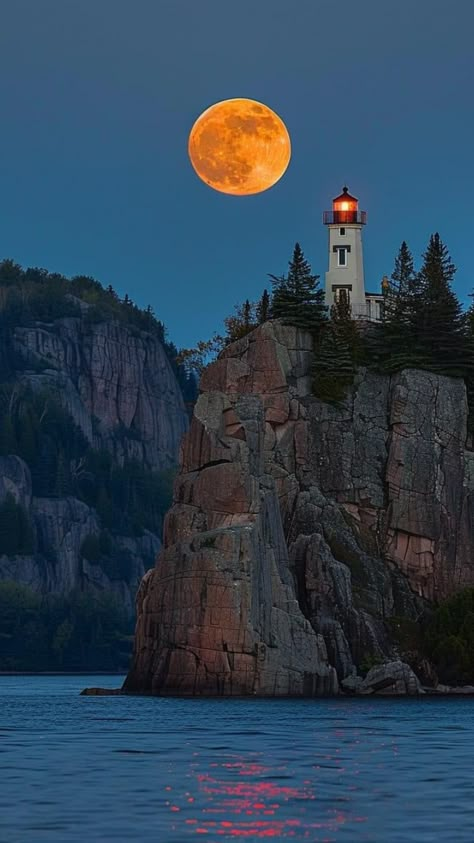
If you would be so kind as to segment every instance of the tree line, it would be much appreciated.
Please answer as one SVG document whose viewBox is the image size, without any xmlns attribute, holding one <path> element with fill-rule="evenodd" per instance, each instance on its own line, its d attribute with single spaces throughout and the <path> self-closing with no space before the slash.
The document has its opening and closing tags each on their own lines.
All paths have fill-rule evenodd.
<svg viewBox="0 0 474 843">
<path fill-rule="evenodd" d="M 388 621 L 392 636 L 397 643 L 401 658 L 411 664 L 422 675 L 427 662 L 433 667 L 440 682 L 453 685 L 473 684 L 474 680 L 474 588 L 466 588 L 442 601 L 416 620 L 405 617 L 391 617 Z"/>
<path fill-rule="evenodd" d="M 24 362 L 8 348 L 8 332 L 16 326 L 31 325 L 37 322 L 52 322 L 56 319 L 71 317 L 82 317 L 86 323 L 115 321 L 125 325 L 132 332 L 146 331 L 156 337 L 163 346 L 181 388 L 185 402 L 190 405 L 195 401 L 197 390 L 195 374 L 178 362 L 178 348 L 169 340 L 165 325 L 155 314 L 153 307 L 149 304 L 144 308 L 139 307 L 126 292 L 122 299 L 110 284 L 106 287 L 91 276 L 79 275 L 70 279 L 59 273 L 52 273 L 45 269 L 36 267 L 24 269 L 10 258 L 0 262 L 0 329 L 3 335 L 1 353 L 4 368 L 10 358 L 10 370 L 24 366 Z M 86 306 L 82 310 L 81 303 Z"/>
<path fill-rule="evenodd" d="M 343 398 L 358 366 L 363 365 L 381 373 L 392 373 L 407 367 L 420 368 L 444 375 L 463 377 L 467 385 L 470 404 L 474 408 L 474 305 L 464 312 L 452 286 L 456 271 L 448 250 L 436 232 L 430 237 L 419 269 L 415 268 L 413 257 L 405 241 L 401 244 L 390 279 L 383 289 L 383 311 L 380 323 L 365 323 L 352 319 L 350 301 L 343 295 L 329 310 L 325 304 L 325 294 L 318 276 L 313 273 L 300 245 L 296 242 L 286 275 L 270 275 L 271 288 L 264 290 L 260 299 L 254 303 L 247 301 L 235 307 L 234 313 L 225 320 L 225 332 L 181 353 L 181 359 L 187 366 L 198 371 L 228 344 L 243 337 L 257 326 L 270 319 L 281 319 L 287 324 L 310 331 L 314 341 L 313 385 L 315 395 L 323 400 L 337 402 Z"/>
<path fill-rule="evenodd" d="M 133 620 L 127 617 L 123 609 L 111 595 L 97 595 L 74 592 L 67 596 L 51 595 L 39 595 L 23 584 L 3 580 L 0 584 L 0 671 L 42 671 L 127 670 L 133 640 Z"/>
</svg>

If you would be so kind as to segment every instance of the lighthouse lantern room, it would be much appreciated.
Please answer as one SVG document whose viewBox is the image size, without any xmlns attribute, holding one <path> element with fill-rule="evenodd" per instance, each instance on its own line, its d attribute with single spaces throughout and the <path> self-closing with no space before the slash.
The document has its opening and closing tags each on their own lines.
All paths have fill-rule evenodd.
<svg viewBox="0 0 474 843">
<path fill-rule="evenodd" d="M 382 293 L 365 293 L 365 286 L 362 238 L 362 230 L 367 221 L 366 212 L 359 210 L 358 199 L 350 194 L 348 188 L 344 187 L 342 193 L 333 200 L 332 211 L 324 212 L 323 221 L 328 228 L 329 240 L 329 265 L 325 283 L 326 303 L 330 309 L 342 296 L 350 303 L 352 318 L 374 321 L 379 321 L 382 315 L 383 297 Z"/>
</svg>

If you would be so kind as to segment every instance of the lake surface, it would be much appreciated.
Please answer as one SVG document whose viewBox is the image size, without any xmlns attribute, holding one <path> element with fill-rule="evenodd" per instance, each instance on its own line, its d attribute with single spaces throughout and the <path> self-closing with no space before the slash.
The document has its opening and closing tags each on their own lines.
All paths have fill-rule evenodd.
<svg viewBox="0 0 474 843">
<path fill-rule="evenodd" d="M 403 843 L 407 841 L 451 841 L 471 843 L 474 839 L 474 699 L 388 700 L 187 700 L 128 697 L 79 697 L 84 686 L 120 687 L 121 678 L 92 676 L 0 677 L 0 843 L 72 843 L 76 841 L 129 841 L 163 843 L 244 839 L 254 841 L 278 838 L 296 841 Z"/>
</svg>

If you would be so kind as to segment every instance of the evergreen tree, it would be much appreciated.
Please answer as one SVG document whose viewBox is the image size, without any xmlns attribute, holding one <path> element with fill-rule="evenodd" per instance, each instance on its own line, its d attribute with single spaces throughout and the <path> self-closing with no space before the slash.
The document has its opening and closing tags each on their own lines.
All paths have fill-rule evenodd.
<svg viewBox="0 0 474 843">
<path fill-rule="evenodd" d="M 7 284 L 17 283 L 23 280 L 24 274 L 21 266 L 10 259 L 5 259 L 0 262 L 0 283 Z"/>
<path fill-rule="evenodd" d="M 243 305 L 236 305 L 234 309 L 235 313 L 224 320 L 226 330 L 225 345 L 233 342 L 243 337 L 256 327 L 255 306 L 247 299 Z"/>
<path fill-rule="evenodd" d="M 319 347 L 315 355 L 312 368 L 313 390 L 315 395 L 321 400 L 330 403 L 338 403 L 345 397 L 348 386 L 352 383 L 354 371 L 350 350 L 347 344 L 338 332 L 332 320 L 321 331 Z"/>
<path fill-rule="evenodd" d="M 460 304 L 451 286 L 456 270 L 447 249 L 437 233 L 431 236 L 426 250 L 423 256 L 423 263 L 418 279 L 419 288 L 415 295 L 416 306 L 412 316 L 411 327 L 418 341 L 420 351 L 427 356 L 429 369 L 444 374 L 462 376 L 466 374 L 466 360 L 467 346 L 464 327 L 465 323 Z"/>
<path fill-rule="evenodd" d="M 412 255 L 405 240 L 400 247 L 399 252 L 395 259 L 395 263 L 388 287 L 385 291 L 384 314 L 384 320 L 388 323 L 394 321 L 407 323 L 410 317 L 410 307 L 415 290 L 416 277 Z"/>
<path fill-rule="evenodd" d="M 247 298 L 243 306 L 242 315 L 243 327 L 249 331 L 253 326 L 252 315 L 252 306 Z"/>
<path fill-rule="evenodd" d="M 275 318 L 283 318 L 286 323 L 307 330 L 316 332 L 327 317 L 327 308 L 324 303 L 324 291 L 319 285 L 319 276 L 312 274 L 310 264 L 305 258 L 299 243 L 296 243 L 287 275 L 279 277 L 270 275 L 273 284 L 272 313 Z"/>
<path fill-rule="evenodd" d="M 319 399 L 332 403 L 339 403 L 345 396 L 348 388 L 352 383 L 356 365 L 361 355 L 361 341 L 359 331 L 356 323 L 352 318 L 351 308 L 348 296 L 344 290 L 331 309 L 331 318 L 322 328 L 314 357 L 312 372 L 314 393 Z"/>
<path fill-rule="evenodd" d="M 364 362 L 364 351 L 361 333 L 356 320 L 352 319 L 352 310 L 348 296 L 345 290 L 340 290 L 339 296 L 331 309 L 331 325 L 338 343 L 340 347 L 345 346 L 349 354 L 354 365 L 361 364 Z"/>
<path fill-rule="evenodd" d="M 270 297 L 268 293 L 267 289 L 264 289 L 262 296 L 257 305 L 256 312 L 256 316 L 258 324 L 262 324 L 270 319 L 271 317 Z"/>
<path fill-rule="evenodd" d="M 371 333 L 367 343 L 370 357 L 380 363 L 383 371 L 394 372 L 406 367 L 426 366 L 427 360 L 420 346 L 420 322 L 422 313 L 420 276 L 415 272 L 413 258 L 405 240 L 403 241 L 395 260 L 394 268 L 388 286 L 384 288 L 384 313 L 382 326 Z"/>
<path fill-rule="evenodd" d="M 148 304 L 144 312 L 145 321 L 145 325 L 146 325 L 150 328 L 155 325 L 157 321 L 155 313 L 152 305 Z M 174 358 L 176 358 L 177 353 L 177 349 L 176 349 L 171 342 L 169 346 L 173 346 Z M 164 340 L 164 334 L 163 336 L 163 342 Z"/>
<path fill-rule="evenodd" d="M 110 283 L 106 289 L 107 294 L 116 302 L 118 302 L 119 298 L 116 292 Z"/>
<path fill-rule="evenodd" d="M 38 267 L 29 267 L 24 271 L 23 275 L 23 279 L 25 282 L 32 281 L 36 283 L 43 283 L 47 281 L 49 277 L 51 277 L 47 269 Z"/>
</svg>

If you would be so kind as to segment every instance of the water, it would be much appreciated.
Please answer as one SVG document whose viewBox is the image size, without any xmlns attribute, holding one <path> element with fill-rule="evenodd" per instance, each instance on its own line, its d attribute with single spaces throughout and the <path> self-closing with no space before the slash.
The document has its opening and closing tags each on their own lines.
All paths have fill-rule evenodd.
<svg viewBox="0 0 474 843">
<path fill-rule="evenodd" d="M 474 702 L 469 699 L 431 700 L 190 700 L 126 697 L 79 697 L 79 691 L 86 685 L 119 686 L 121 677 L 0 677 L 0 843 L 71 843 L 84 840 L 174 843 L 244 839 L 254 841 L 277 838 L 295 841 L 404 843 L 408 841 L 474 841 L 474 785 L 472 773 L 472 747 L 474 743 Z"/>
</svg>

